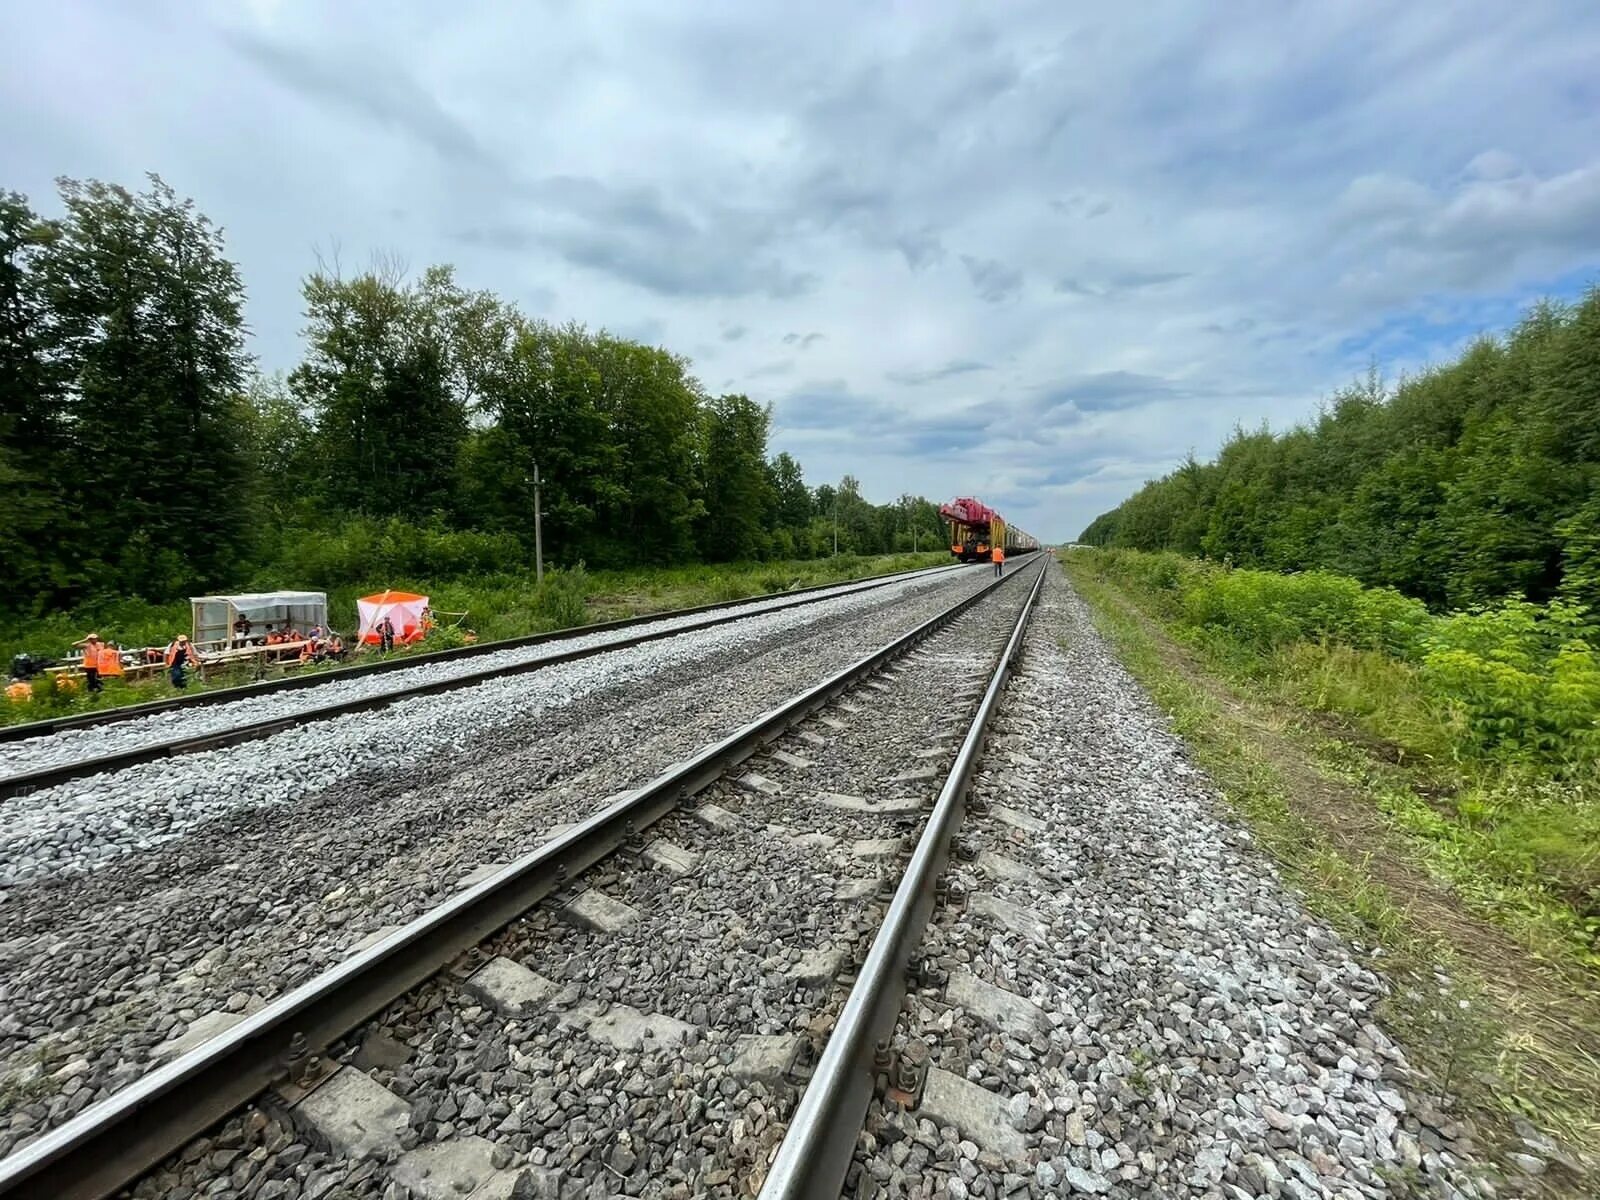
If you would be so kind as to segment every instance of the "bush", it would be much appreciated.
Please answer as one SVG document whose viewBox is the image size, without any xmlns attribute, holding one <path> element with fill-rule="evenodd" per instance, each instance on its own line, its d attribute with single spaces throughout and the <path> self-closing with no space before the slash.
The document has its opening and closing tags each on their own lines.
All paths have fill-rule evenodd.
<svg viewBox="0 0 1600 1200">
<path fill-rule="evenodd" d="M 1365 588 L 1359 598 L 1359 625 L 1363 642 L 1369 647 L 1409 661 L 1415 661 L 1420 658 L 1426 638 L 1436 619 L 1422 603 L 1389 587 Z"/>
<path fill-rule="evenodd" d="M 755 593 L 755 584 L 753 580 L 740 574 L 729 573 L 716 575 L 708 584 L 710 603 L 724 603 L 747 599 Z"/>
<path fill-rule="evenodd" d="M 758 584 L 760 591 L 765 594 L 774 594 L 787 591 L 798 585 L 798 581 L 793 574 L 773 572 L 768 572 L 759 577 Z"/>
<path fill-rule="evenodd" d="M 587 599 L 590 588 L 590 581 L 584 564 L 566 570 L 556 569 L 545 572 L 545 579 L 535 592 L 533 607 L 536 614 L 554 628 L 566 628 L 584 624 L 587 614 Z"/>
<path fill-rule="evenodd" d="M 402 577 L 444 579 L 500 573 L 523 566 L 524 550 L 514 534 L 447 529 L 437 521 L 419 525 L 396 518 L 381 521 L 367 517 L 342 521 L 336 528 L 312 531 L 299 530 L 286 534 L 273 563 L 271 578 L 261 580 L 262 586 L 281 586 L 284 580 L 314 581 L 321 590 L 381 578 Z"/>
<path fill-rule="evenodd" d="M 457 648 L 470 644 L 475 640 L 465 628 L 447 625 L 438 627 L 429 632 L 425 640 L 421 645 L 422 650 L 427 653 Z"/>
<path fill-rule="evenodd" d="M 1219 659 L 1256 674 L 1299 660 L 1292 650 L 1302 644 L 1378 653 L 1416 670 L 1414 685 L 1394 677 L 1384 685 L 1397 693 L 1412 691 L 1437 707 L 1450 731 L 1448 744 L 1457 758 L 1545 764 L 1564 774 L 1600 765 L 1600 626 L 1584 605 L 1560 600 L 1544 606 L 1520 600 L 1441 617 L 1391 588 L 1367 588 L 1350 577 L 1319 571 L 1291 574 L 1228 568 L 1168 553 L 1105 550 L 1083 552 L 1079 560 L 1097 574 L 1114 576 L 1146 594 Z M 1317 693 L 1347 692 L 1325 678 L 1317 684 Z"/>
<path fill-rule="evenodd" d="M 1368 589 L 1349 577 L 1323 572 L 1284 575 L 1251 570 L 1191 572 L 1182 587 L 1182 611 L 1195 626 L 1216 628 L 1263 654 L 1297 641 L 1321 641 L 1364 649 L 1380 650 L 1406 658 L 1414 657 L 1432 619 L 1423 605 L 1388 588 Z"/>
<path fill-rule="evenodd" d="M 1458 719 L 1475 751 L 1496 758 L 1552 761 L 1569 769 L 1600 763 L 1600 665 L 1593 642 L 1596 630 L 1583 606 L 1558 602 L 1545 607 L 1510 599 L 1499 606 L 1440 619 L 1427 639 L 1422 674 L 1429 691 Z"/>
<path fill-rule="evenodd" d="M 1178 594 L 1190 578 L 1210 573 L 1213 569 L 1210 564 L 1169 552 L 1146 553 L 1135 551 L 1103 550 L 1094 552 L 1095 569 L 1103 573 L 1108 573 L 1156 593 Z"/>
</svg>

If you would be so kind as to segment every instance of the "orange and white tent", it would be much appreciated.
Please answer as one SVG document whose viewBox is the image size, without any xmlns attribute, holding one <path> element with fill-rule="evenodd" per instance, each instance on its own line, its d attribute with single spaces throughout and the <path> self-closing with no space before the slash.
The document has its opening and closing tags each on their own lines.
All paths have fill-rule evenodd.
<svg viewBox="0 0 1600 1200">
<path fill-rule="evenodd" d="M 378 645 L 381 641 L 377 628 L 386 615 L 392 622 L 396 642 L 407 643 L 419 640 L 425 635 L 423 614 L 430 604 L 427 596 L 401 591 L 387 590 L 381 593 L 358 599 L 357 604 L 360 620 L 359 642 L 369 645 Z"/>
</svg>

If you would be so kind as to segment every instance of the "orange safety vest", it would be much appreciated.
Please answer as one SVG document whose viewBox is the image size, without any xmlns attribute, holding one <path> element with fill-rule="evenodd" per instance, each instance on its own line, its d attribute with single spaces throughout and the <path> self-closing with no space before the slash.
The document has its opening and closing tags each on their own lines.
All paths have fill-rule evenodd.
<svg viewBox="0 0 1600 1200">
<path fill-rule="evenodd" d="M 1005 554 L 1003 548 L 997 545 L 993 549 L 991 553 L 992 561 L 998 563 L 1003 563 L 1005 559 Z"/>
<path fill-rule="evenodd" d="M 98 657 L 98 671 L 102 677 L 111 676 L 124 676 L 124 671 L 119 651 L 111 646 L 102 644 Z"/>
<path fill-rule="evenodd" d="M 169 669 L 173 666 L 177 657 L 178 644 L 175 640 L 167 648 L 164 659 L 165 664 Z M 194 664 L 197 657 L 191 643 L 187 654 L 186 665 Z"/>
</svg>

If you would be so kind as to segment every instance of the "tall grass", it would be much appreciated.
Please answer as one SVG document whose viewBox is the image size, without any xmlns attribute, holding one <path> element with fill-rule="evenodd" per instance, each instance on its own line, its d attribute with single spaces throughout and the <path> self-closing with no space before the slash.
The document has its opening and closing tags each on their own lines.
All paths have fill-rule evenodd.
<svg viewBox="0 0 1600 1200">
<path fill-rule="evenodd" d="M 1394 822 L 1425 844 L 1433 867 L 1482 904 L 1516 904 L 1553 929 L 1591 965 L 1600 964 L 1600 627 L 1586 610 L 1571 604 L 1533 605 L 1518 599 L 1468 612 L 1438 615 L 1399 593 L 1323 572 L 1288 575 L 1236 569 L 1165 553 L 1101 550 L 1073 552 L 1071 569 L 1119 585 L 1223 674 L 1261 686 L 1298 708 L 1335 717 L 1339 736 L 1363 756 L 1399 767 L 1409 783 L 1377 790 L 1379 804 Z M 1347 757 L 1351 771 L 1367 770 Z"/>
<path fill-rule="evenodd" d="M 1541 607 L 1516 598 L 1480 609 L 1440 616 L 1390 588 L 1366 588 L 1354 579 L 1325 572 L 1289 574 L 1237 569 L 1167 553 L 1107 550 L 1077 552 L 1085 568 L 1135 587 L 1168 618 L 1233 663 L 1269 675 L 1288 661 L 1288 674 L 1303 677 L 1311 666 L 1301 646 L 1316 645 L 1326 658 L 1344 651 L 1373 652 L 1373 660 L 1345 653 L 1340 664 L 1367 676 L 1361 689 L 1341 684 L 1325 667 L 1321 672 L 1330 699 L 1369 717 L 1379 712 L 1371 697 L 1392 686 L 1405 693 L 1408 711 L 1423 702 L 1456 759 L 1521 764 L 1579 777 L 1600 767 L 1600 623 L 1581 605 L 1558 601 Z"/>
</svg>

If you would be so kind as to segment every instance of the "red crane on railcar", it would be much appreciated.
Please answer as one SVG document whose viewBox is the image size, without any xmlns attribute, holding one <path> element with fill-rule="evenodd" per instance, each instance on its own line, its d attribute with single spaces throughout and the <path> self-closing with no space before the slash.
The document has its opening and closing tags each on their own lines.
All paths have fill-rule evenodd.
<svg viewBox="0 0 1600 1200">
<path fill-rule="evenodd" d="M 1038 541 L 1020 530 L 1008 525 L 999 513 L 971 497 L 963 497 L 942 505 L 939 511 L 949 529 L 951 554 L 962 562 L 987 561 L 993 547 L 998 544 L 1008 555 L 1038 550 Z"/>
</svg>

